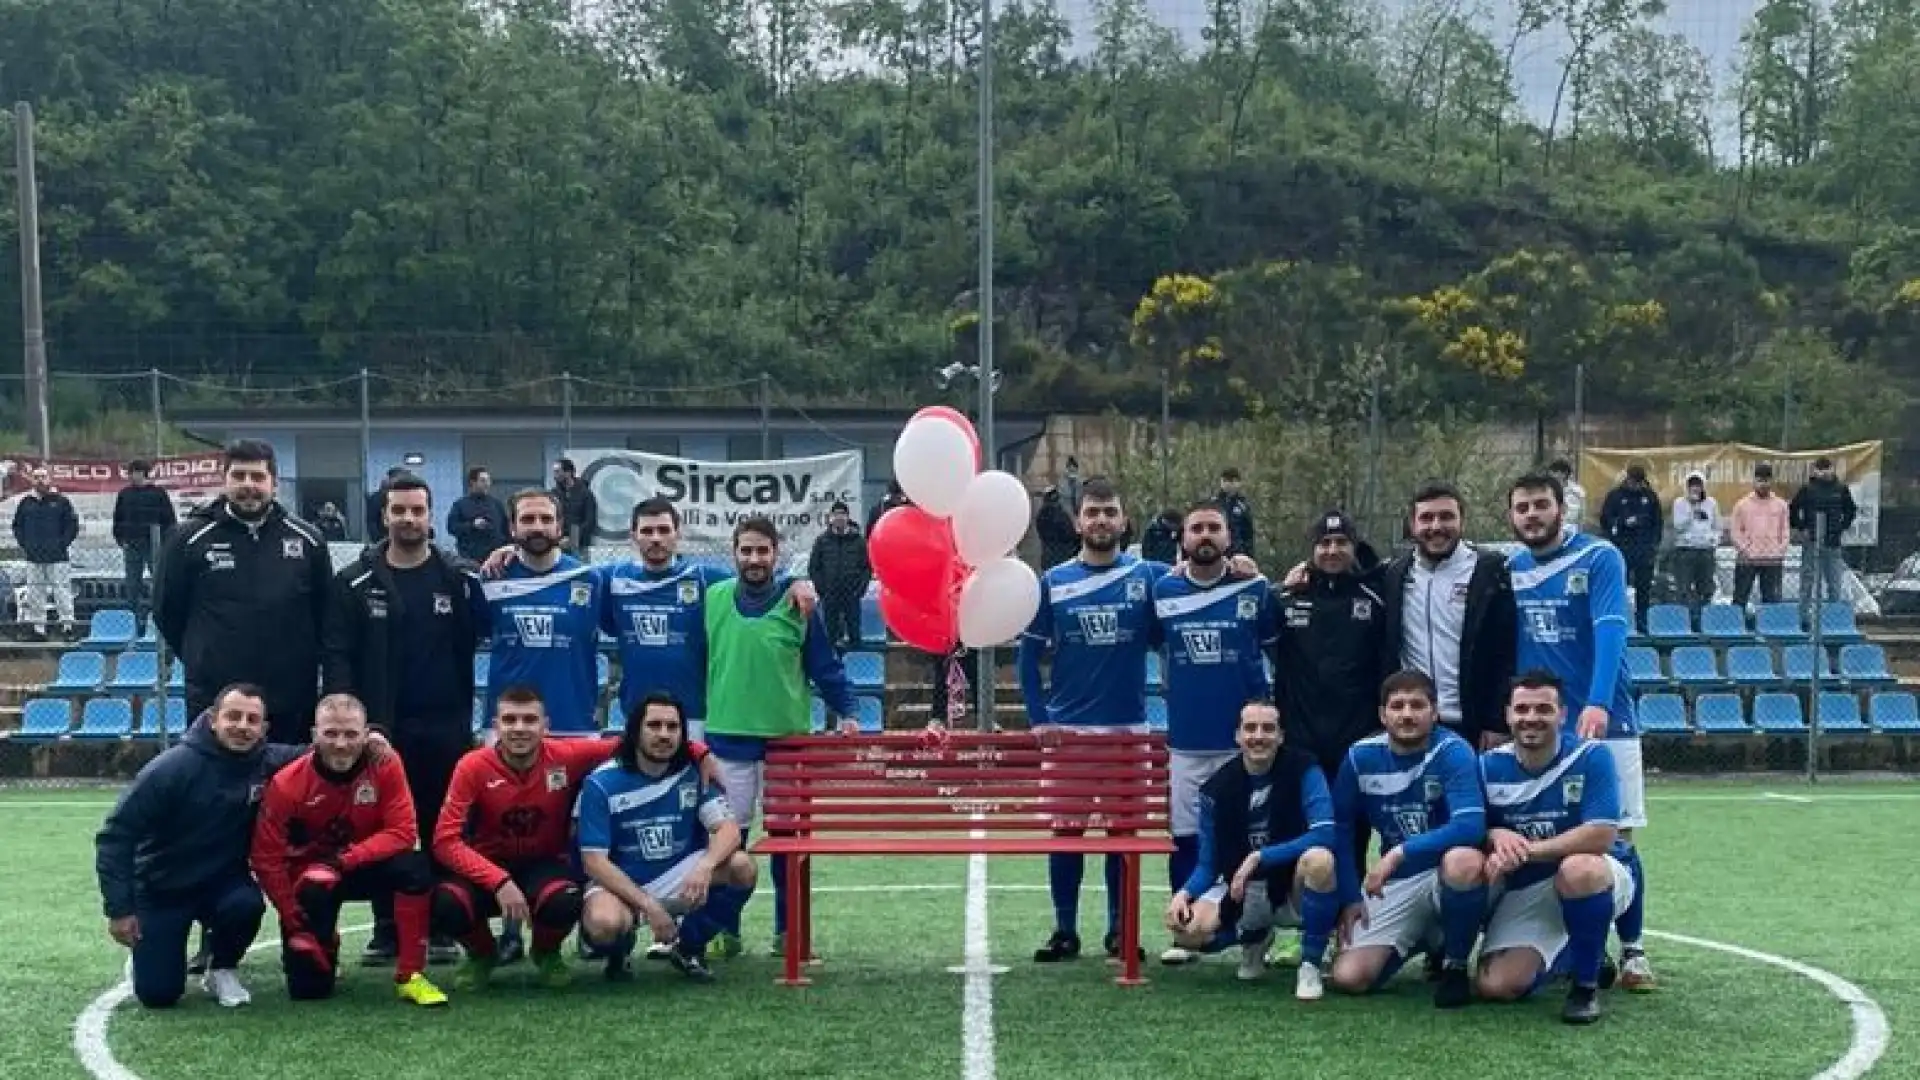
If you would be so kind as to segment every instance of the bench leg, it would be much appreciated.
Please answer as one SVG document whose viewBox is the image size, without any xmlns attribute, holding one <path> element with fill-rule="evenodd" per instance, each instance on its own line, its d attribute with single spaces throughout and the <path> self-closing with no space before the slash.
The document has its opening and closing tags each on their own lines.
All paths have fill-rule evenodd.
<svg viewBox="0 0 1920 1080">
<path fill-rule="evenodd" d="M 805 870 L 808 856 L 789 856 L 787 888 L 785 897 L 787 930 L 783 960 L 783 976 L 777 981 L 786 986 L 805 986 L 811 983 L 802 970 L 802 961 L 808 947 L 805 925 L 806 899 L 809 890 Z"/>
<path fill-rule="evenodd" d="M 813 949 L 812 931 L 811 856 L 800 856 L 796 869 L 800 880 L 801 911 L 798 929 L 801 936 L 801 954 L 807 966 L 816 966 L 822 962 Z"/>
<path fill-rule="evenodd" d="M 1140 914 L 1141 864 L 1139 854 L 1123 855 L 1123 891 L 1120 900 L 1120 947 L 1122 958 L 1122 973 L 1115 979 L 1118 985 L 1126 987 L 1142 986 L 1147 982 L 1141 974 L 1139 921 Z"/>
</svg>

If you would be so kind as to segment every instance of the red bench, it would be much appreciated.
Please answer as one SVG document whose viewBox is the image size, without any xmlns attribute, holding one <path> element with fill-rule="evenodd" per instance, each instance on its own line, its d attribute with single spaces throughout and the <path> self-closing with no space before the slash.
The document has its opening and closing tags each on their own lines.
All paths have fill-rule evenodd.
<svg viewBox="0 0 1920 1080">
<path fill-rule="evenodd" d="M 1121 985 L 1140 985 L 1139 940 L 1141 857 L 1172 852 L 1167 813 L 1168 769 L 1164 739 L 1159 735 L 1065 733 L 1053 728 L 1043 736 L 1031 732 L 812 736 L 778 739 L 768 747 L 762 811 L 766 836 L 751 848 L 755 854 L 788 855 L 784 984 L 807 985 L 802 962 L 811 958 L 811 862 L 817 856 L 1118 854 L 1124 858 L 1125 880 L 1121 898 Z"/>
</svg>

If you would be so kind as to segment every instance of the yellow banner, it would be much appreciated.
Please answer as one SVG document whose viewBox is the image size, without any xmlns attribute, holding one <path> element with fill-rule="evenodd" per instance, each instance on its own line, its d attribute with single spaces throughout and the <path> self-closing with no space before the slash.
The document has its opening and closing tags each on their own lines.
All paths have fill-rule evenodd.
<svg viewBox="0 0 1920 1080">
<path fill-rule="evenodd" d="M 1708 494 L 1714 497 L 1723 515 L 1729 513 L 1740 498 L 1751 491 L 1754 467 L 1763 461 L 1773 465 L 1773 488 L 1781 496 L 1790 500 L 1806 480 L 1815 459 L 1829 458 L 1839 479 L 1850 487 L 1858 509 L 1857 519 L 1842 539 L 1847 546 L 1871 546 L 1877 543 L 1883 444 L 1877 440 L 1824 449 L 1789 452 L 1749 444 L 1725 443 L 1639 448 L 1589 448 L 1583 451 L 1578 477 L 1587 494 L 1584 528 L 1596 526 L 1606 494 L 1623 481 L 1628 467 L 1638 464 L 1644 468 L 1649 482 L 1667 507 L 1684 493 L 1686 476 L 1697 471 L 1705 476 Z"/>
</svg>

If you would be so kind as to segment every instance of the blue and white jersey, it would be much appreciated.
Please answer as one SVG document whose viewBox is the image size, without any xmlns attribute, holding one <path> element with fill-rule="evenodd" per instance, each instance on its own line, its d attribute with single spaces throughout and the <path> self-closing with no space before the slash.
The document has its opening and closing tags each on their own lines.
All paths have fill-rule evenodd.
<svg viewBox="0 0 1920 1080">
<path fill-rule="evenodd" d="M 517 560 L 509 565 L 501 578 L 482 584 L 488 607 L 488 631 L 491 655 L 485 715 L 492 716 L 500 693 L 509 686 L 531 686 L 540 693 L 554 734 L 575 735 L 597 732 L 596 709 L 598 698 L 597 639 L 600 625 L 598 587 L 593 568 L 570 556 L 563 556 L 549 573 L 534 573 Z"/>
<path fill-rule="evenodd" d="M 577 810 L 576 841 L 579 852 L 604 852 L 617 867 L 643 889 L 659 883 L 675 883 L 707 851 L 709 830 L 733 818 L 721 788 L 703 783 L 698 766 L 691 763 L 668 775 L 657 778 L 623 768 L 618 761 L 609 761 L 588 775 L 583 782 Z"/>
<path fill-rule="evenodd" d="M 651 692 L 666 690 L 682 702 L 687 720 L 704 720 L 707 649 L 703 607 L 708 586 L 733 576 L 728 569 L 676 558 L 664 571 L 654 571 L 635 561 L 600 567 L 602 630 L 617 640 L 622 670 L 618 701 L 623 716 Z"/>
<path fill-rule="evenodd" d="M 1054 723 L 1084 727 L 1120 727 L 1145 725 L 1146 658 L 1154 644 L 1153 585 L 1167 570 L 1165 565 L 1122 554 L 1112 566 L 1092 567 L 1076 559 L 1051 568 L 1042 576 L 1040 604 L 1020 646 L 1021 689 L 1031 723 Z M 1049 678 L 1043 680 L 1039 663 L 1050 652 L 1053 661 Z"/>
<path fill-rule="evenodd" d="M 1589 824 L 1619 825 L 1620 794 L 1614 757 L 1603 744 L 1563 735 L 1553 760 L 1540 772 L 1529 772 L 1520 761 L 1511 743 L 1482 755 L 1479 765 L 1486 792 L 1489 828 L 1506 829 L 1536 841 L 1549 840 Z M 1558 862 L 1530 862 L 1507 875 L 1506 888 L 1516 891 L 1554 876 Z"/>
<path fill-rule="evenodd" d="M 1567 730 L 1573 731 L 1581 710 L 1592 703 L 1609 711 L 1608 738 L 1632 738 L 1639 733 L 1627 670 L 1626 643 L 1631 622 L 1624 558 L 1612 544 L 1588 534 L 1568 534 L 1560 549 L 1541 560 L 1524 547 L 1508 559 L 1519 623 L 1516 670 L 1544 669 L 1553 672 L 1563 683 Z"/>
<path fill-rule="evenodd" d="M 1402 858 L 1391 879 L 1399 880 L 1437 869 L 1447 850 L 1460 846 L 1479 847 L 1486 834 L 1486 815 L 1478 765 L 1470 745 L 1448 729 L 1436 727 L 1426 747 L 1412 754 L 1396 754 L 1385 731 L 1350 746 L 1335 784 L 1336 857 L 1339 862 L 1342 895 L 1353 899 L 1359 895 L 1360 869 L 1351 864 L 1352 837 L 1358 822 L 1365 821 L 1380 838 L 1380 854 L 1403 848 Z"/>
<path fill-rule="evenodd" d="M 1164 650 L 1169 749 L 1195 753 L 1234 752 L 1240 709 L 1248 700 L 1271 697 L 1271 685 L 1263 664 L 1264 649 L 1277 636 L 1277 609 L 1268 580 L 1263 577 L 1235 580 L 1224 577 L 1204 586 L 1184 576 L 1167 574 L 1153 586 L 1154 612 Z"/>
</svg>

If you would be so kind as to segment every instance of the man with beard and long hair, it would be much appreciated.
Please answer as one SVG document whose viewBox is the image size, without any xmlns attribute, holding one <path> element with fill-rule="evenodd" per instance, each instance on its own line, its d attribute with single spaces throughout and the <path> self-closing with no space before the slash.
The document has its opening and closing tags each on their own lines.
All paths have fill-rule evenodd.
<svg viewBox="0 0 1920 1080">
<path fill-rule="evenodd" d="M 1165 643 L 1165 675 L 1170 761 L 1170 819 L 1175 848 L 1168 865 L 1170 890 L 1178 890 L 1192 877 L 1201 842 L 1199 814 L 1201 791 L 1212 775 L 1240 754 L 1235 738 L 1244 702 L 1268 699 L 1271 689 L 1263 664 L 1263 650 L 1274 634 L 1275 610 L 1270 583 L 1262 576 L 1230 576 L 1226 557 L 1231 539 L 1226 508 L 1207 500 L 1189 507 L 1181 525 L 1181 548 L 1185 556 L 1185 573 L 1160 577 L 1152 590 L 1157 639 Z M 1197 952 L 1176 944 L 1162 954 L 1162 963 L 1181 964 L 1199 960 Z"/>
<path fill-rule="evenodd" d="M 1143 561 L 1121 550 L 1127 520 L 1117 489 L 1104 478 L 1092 477 L 1083 484 L 1075 522 L 1080 538 L 1078 557 L 1048 569 L 1042 577 L 1039 606 L 1019 645 L 1019 672 L 1022 695 L 1032 728 L 1103 733 L 1146 732 L 1146 660 L 1154 641 L 1153 587 L 1169 570 L 1164 564 Z M 1055 917 L 1055 930 L 1033 956 L 1037 964 L 1075 960 L 1082 953 L 1077 921 L 1085 858 L 1080 853 L 1048 856 L 1048 876 Z M 1111 854 L 1105 860 L 1108 917 L 1104 945 L 1108 957 L 1118 957 L 1121 937 L 1118 924 L 1123 861 Z M 1051 673 L 1042 676 L 1042 659 L 1051 654 Z"/>
<path fill-rule="evenodd" d="M 561 550 L 562 514 L 558 499 L 550 492 L 529 489 L 515 493 L 508 508 L 515 549 L 497 576 L 483 583 L 491 657 L 485 714 L 495 714 L 502 687 L 532 686 L 546 705 L 553 736 L 588 737 L 598 735 L 597 706 L 599 692 L 597 650 L 600 625 L 600 593 L 592 567 Z"/>
<path fill-rule="evenodd" d="M 430 488 L 421 478 L 405 473 L 384 485 L 381 506 L 386 538 L 335 575 L 324 640 L 323 679 L 325 693 L 351 693 L 365 705 L 371 726 L 386 733 L 403 761 L 422 837 L 431 836 L 456 765 L 472 744 L 471 717 L 477 637 L 483 626 L 484 601 L 478 578 L 429 544 L 432 513 Z M 390 895 L 374 898 L 375 928 L 361 961 L 370 966 L 392 963 L 396 952 Z M 435 940 L 435 962 L 450 962 L 455 956 L 450 939 Z"/>
<path fill-rule="evenodd" d="M 703 613 L 708 655 L 706 682 L 707 742 L 717 762 L 734 821 L 745 836 L 759 807 L 767 740 L 811 731 L 810 682 L 843 729 L 857 731 L 857 704 L 820 612 L 804 613 L 793 596 L 780 585 L 775 570 L 780 558 L 778 530 L 770 519 L 755 515 L 739 522 L 732 533 L 737 577 L 710 586 Z M 785 953 L 785 856 L 774 855 L 771 861 L 775 907 L 772 955 Z M 738 911 L 722 924 L 724 934 L 739 937 Z M 738 951 L 735 945 L 723 945 L 724 952 Z"/>
<path fill-rule="evenodd" d="M 576 839 L 588 881 L 581 916 L 582 933 L 591 944 L 605 949 L 634 934 L 643 919 L 656 942 L 671 942 L 668 959 L 687 977 L 703 981 L 713 978 L 703 956 L 708 941 L 735 926 L 756 884 L 756 866 L 743 849 L 743 832 L 734 819 L 727 794 L 703 778 L 692 757 L 679 703 L 667 694 L 653 694 L 639 703 L 623 732 L 613 761 L 589 774 L 581 788 Z"/>
<path fill-rule="evenodd" d="M 1647 824 L 1640 737 L 1625 656 L 1630 622 L 1625 559 L 1610 542 L 1563 530 L 1562 489 L 1553 475 L 1536 473 L 1522 476 L 1511 485 L 1508 501 L 1509 524 L 1524 548 L 1508 560 L 1519 618 L 1517 665 L 1521 670 L 1545 670 L 1561 679 L 1569 734 L 1582 739 L 1602 740 L 1613 757 L 1620 793 L 1619 831 L 1625 846 L 1623 861 L 1634 879 L 1634 901 L 1614 923 L 1621 941 L 1620 986 L 1634 993 L 1655 989 L 1655 977 L 1642 943 L 1646 883 L 1642 863 L 1633 844 L 1633 831 Z"/>
</svg>

